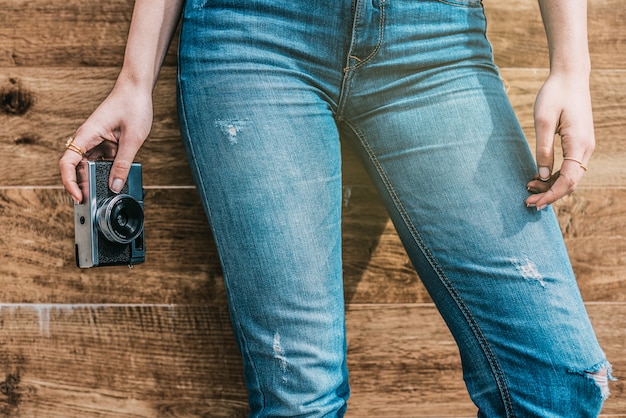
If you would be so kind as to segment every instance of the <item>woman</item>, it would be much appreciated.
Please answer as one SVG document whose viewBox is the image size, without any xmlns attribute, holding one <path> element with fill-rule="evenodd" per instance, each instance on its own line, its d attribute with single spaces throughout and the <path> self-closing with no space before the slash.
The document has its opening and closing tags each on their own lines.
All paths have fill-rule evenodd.
<svg viewBox="0 0 626 418">
<path fill-rule="evenodd" d="M 598 344 L 583 305 L 551 204 L 573 191 L 583 175 L 594 147 L 589 81 L 585 0 L 539 0 L 550 47 L 550 73 L 536 101 L 537 165 L 507 99 L 485 35 L 485 18 L 480 0 L 376 0 L 287 2 L 228 0 L 136 0 L 123 67 L 112 92 L 79 129 L 60 162 L 63 183 L 76 202 L 82 200 L 74 171 L 82 157 L 115 156 L 109 187 L 118 192 L 124 184 L 130 164 L 150 130 L 152 119 L 152 90 L 173 31 L 182 13 L 179 53 L 179 119 L 190 163 L 221 256 L 234 331 L 242 354 L 252 416 L 342 416 L 349 396 L 342 287 L 340 138 L 354 148 L 377 187 L 413 263 L 459 345 L 467 388 L 482 417 L 596 417 L 608 392 L 610 366 Z M 554 133 L 561 135 L 565 160 L 558 172 L 554 169 Z"/>
</svg>

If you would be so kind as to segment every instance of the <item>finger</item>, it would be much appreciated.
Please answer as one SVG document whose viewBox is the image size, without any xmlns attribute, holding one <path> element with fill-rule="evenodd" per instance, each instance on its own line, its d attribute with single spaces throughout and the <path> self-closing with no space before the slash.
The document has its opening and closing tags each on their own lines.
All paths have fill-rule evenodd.
<svg viewBox="0 0 626 418">
<path fill-rule="evenodd" d="M 541 210 L 547 206 L 570 194 L 575 190 L 585 171 L 578 162 L 566 160 L 563 163 L 557 179 L 555 180 L 553 185 L 546 192 L 537 194 L 529 197 L 526 202 L 528 206 L 537 208 L 537 210 Z"/>
<path fill-rule="evenodd" d="M 81 189 L 77 182 L 77 177 L 76 170 L 79 164 L 86 156 L 90 148 L 83 137 L 80 133 L 81 129 L 79 127 L 75 137 L 69 137 L 65 145 L 66 150 L 59 162 L 59 168 L 61 175 L 63 185 L 76 203 L 82 202 L 83 197 Z"/>
<path fill-rule="evenodd" d="M 122 190 L 127 179 L 129 171 L 140 145 L 142 140 L 132 139 L 128 136 L 123 136 L 120 140 L 115 158 L 111 170 L 109 178 L 109 187 L 113 192 L 118 193 Z"/>
<path fill-rule="evenodd" d="M 63 155 L 59 162 L 59 169 L 61 174 L 62 182 L 66 191 L 71 195 L 75 203 L 79 203 L 82 202 L 83 198 L 82 192 L 77 182 L 77 177 L 76 170 L 79 163 L 81 162 L 82 158 L 79 154 L 68 149 Z"/>
<path fill-rule="evenodd" d="M 554 160 L 554 150 L 555 134 L 557 131 L 558 115 L 552 115 L 552 117 L 546 117 L 545 115 L 539 116 L 539 111 L 536 111 L 535 120 L 536 146 L 536 158 L 539 178 L 545 181 L 549 179 L 553 170 Z"/>
<path fill-rule="evenodd" d="M 552 175 L 546 180 L 541 180 L 539 174 L 535 175 L 534 179 L 527 183 L 527 190 L 532 193 L 541 193 L 545 192 L 550 189 L 558 177 L 561 172 L 558 171 Z"/>
<path fill-rule="evenodd" d="M 103 157 L 108 151 L 100 151 L 100 143 L 104 140 L 98 136 L 86 135 L 85 132 L 90 132 L 83 125 L 77 131 L 75 137 L 67 139 L 71 144 L 66 143 L 66 150 L 59 162 L 59 168 L 63 184 L 66 189 L 76 203 L 82 202 L 83 196 L 80 186 L 77 182 L 77 175 L 76 171 L 79 164 L 84 158 L 92 159 L 99 158 L 101 153 Z"/>
<path fill-rule="evenodd" d="M 537 198 L 533 204 L 533 199 L 526 200 L 539 211 L 544 209 L 546 207 L 572 192 L 575 188 L 573 180 L 561 174 L 552 187 L 546 192 L 535 195 Z"/>
</svg>

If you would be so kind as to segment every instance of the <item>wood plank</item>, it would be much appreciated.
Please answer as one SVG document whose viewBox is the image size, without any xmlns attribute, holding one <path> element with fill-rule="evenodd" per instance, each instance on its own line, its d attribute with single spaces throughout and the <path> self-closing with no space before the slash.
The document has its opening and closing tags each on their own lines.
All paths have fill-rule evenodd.
<svg viewBox="0 0 626 418">
<path fill-rule="evenodd" d="M 129 271 L 125 266 L 83 270 L 75 268 L 73 254 L 73 214 L 69 197 L 60 189 L 9 188 L 0 190 L 0 275 L 3 279 L 0 295 L 0 301 L 20 303 L 212 303 L 224 295 L 222 276 L 215 247 L 195 189 L 148 189 L 146 197 L 147 262 Z M 371 188 L 359 187 L 351 189 L 351 196 L 344 207 L 344 252 L 346 301 L 353 303 L 406 303 L 425 302 L 430 300 L 416 274 L 380 202 Z M 626 222 L 626 189 L 582 189 L 557 205 L 566 239 L 583 294 L 588 301 L 626 301 L 626 247 L 623 226 Z"/>
<path fill-rule="evenodd" d="M 507 67 L 519 68 L 524 67 L 537 68 L 545 68 L 549 67 L 548 53 L 546 36 L 537 2 L 532 0 L 515 0 L 504 3 L 496 0 L 485 0 L 484 5 L 487 22 L 487 35 L 492 45 L 496 64 L 503 68 Z"/>
<path fill-rule="evenodd" d="M 225 306 L 141 305 L 19 305 L 0 305 L 0 379 L 6 388 L 0 395 L 0 413 L 7 417 L 58 417 L 217 416 L 245 416 L 246 408 L 240 360 L 236 351 Z M 457 348 L 435 308 L 431 304 L 389 305 L 367 305 L 348 306 L 347 321 L 352 393 L 348 417 L 449 417 L 476 416 L 463 384 Z M 589 304 L 588 308 L 601 342 L 619 377 L 626 365 L 622 352 L 626 337 L 626 304 Z M 620 413 L 626 409 L 624 381 L 611 382 L 612 394 L 603 411 L 607 416 Z"/>
<path fill-rule="evenodd" d="M 95 2 L 82 2 L 78 0 L 32 0 L 26 1 L 0 0 L 3 22 L 0 26 L 0 67 L 27 66 L 117 66 L 121 65 L 133 4 L 133 0 L 111 0 Z M 517 0 L 505 2 L 494 0 L 486 0 L 485 6 L 488 22 L 488 36 L 493 45 L 497 63 L 502 67 L 547 67 L 547 46 L 536 0 Z M 592 61 L 596 68 L 624 68 L 626 61 L 623 46 L 626 41 L 626 31 L 624 25 L 626 14 L 620 0 L 589 0 L 589 36 Z M 176 40 L 170 49 L 166 62 L 168 66 L 176 64 Z"/>
<path fill-rule="evenodd" d="M 547 43 L 538 5 L 537 0 L 515 0 L 503 2 L 496 0 L 486 0 L 484 4 L 487 18 L 487 35 L 493 46 L 496 63 L 501 67 L 547 68 L 549 65 Z M 621 0 L 589 0 L 588 5 L 588 33 L 590 53 L 593 67 L 599 69 L 623 69 L 626 65 L 626 55 L 623 47 L 626 40 L 626 31 L 624 27 L 626 12 L 623 7 Z"/>
<path fill-rule="evenodd" d="M 225 307 L 127 305 L 123 306 L 73 305 L 1 305 L 0 310 L 0 342 L 0 377 L 8 388 L 0 396 L 0 414 L 6 417 L 58 417 L 221 416 L 244 416 L 247 408 L 240 361 Z"/>
<path fill-rule="evenodd" d="M 18 70 L 0 67 L 0 91 L 19 91 L 31 98 L 31 104 L 23 115 L 0 113 L 0 124 L 6 128 L 0 132 L 0 153 L 5 158 L 0 170 L 0 186 L 36 185 L 41 186 L 61 185 L 57 164 L 65 141 L 109 92 L 117 73 L 117 69 L 86 69 L 82 68 L 54 69 L 22 68 Z M 621 92 L 626 89 L 626 71 L 595 71 L 592 75 L 597 147 L 588 171 L 581 185 L 598 187 L 626 185 L 626 147 L 624 137 L 626 130 L 626 111 L 625 100 Z M 144 183 L 150 186 L 185 186 L 193 184 L 178 129 L 175 92 L 175 71 L 167 68 L 156 88 L 154 125 L 148 141 L 139 152 L 136 160 L 144 163 Z M 547 74 L 546 70 L 524 70 L 514 69 L 501 72 L 509 87 L 509 95 L 531 145 L 534 150 L 534 134 L 532 114 L 535 96 Z M 345 147 L 344 177 L 347 185 L 369 184 L 349 148 Z"/>
<path fill-rule="evenodd" d="M 44 66 L 48 67 L 69 66 L 120 66 L 122 62 L 134 1 L 130 0 L 111 0 L 92 2 L 86 2 L 79 0 L 32 0 L 26 1 L 0 0 L 0 8 L 3 12 L 0 28 L 0 66 Z M 176 65 L 176 40 L 166 57 L 165 65 Z"/>
<path fill-rule="evenodd" d="M 626 31 L 624 27 L 626 20 L 626 10 L 620 0 L 593 0 L 588 2 L 588 22 L 589 44 L 592 66 L 595 68 L 607 68 L 622 69 L 626 68 L 626 54 L 624 51 L 624 46 L 626 42 Z"/>
</svg>

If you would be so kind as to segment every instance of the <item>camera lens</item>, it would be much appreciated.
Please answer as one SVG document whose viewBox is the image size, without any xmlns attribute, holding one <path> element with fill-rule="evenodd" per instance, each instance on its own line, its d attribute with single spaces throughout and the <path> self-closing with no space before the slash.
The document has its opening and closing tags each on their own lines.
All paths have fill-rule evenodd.
<svg viewBox="0 0 626 418">
<path fill-rule="evenodd" d="M 97 214 L 98 226 L 103 235 L 110 241 L 124 244 L 128 244 L 137 238 L 142 232 L 144 219 L 142 206 L 132 196 L 123 194 L 110 197 L 104 200 L 97 210 Z"/>
</svg>

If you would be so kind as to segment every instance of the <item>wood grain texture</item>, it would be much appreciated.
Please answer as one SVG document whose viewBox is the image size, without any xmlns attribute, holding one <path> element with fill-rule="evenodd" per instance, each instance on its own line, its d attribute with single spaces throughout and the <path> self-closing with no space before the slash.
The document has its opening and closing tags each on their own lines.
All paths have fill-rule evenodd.
<svg viewBox="0 0 626 418">
<path fill-rule="evenodd" d="M 239 359 L 225 306 L 137 305 L 18 305 L 0 305 L 0 377 L 4 391 L 0 393 L 0 413 L 7 417 L 140 417 L 245 416 L 247 409 Z M 476 413 L 464 389 L 457 348 L 432 304 L 355 304 L 348 307 L 347 322 L 352 391 L 348 417 L 471 417 Z M 591 317 L 599 332 L 599 338 L 617 371 L 626 369 L 626 362 L 621 354 L 626 340 L 626 304 L 592 304 L 588 306 Z M 609 399 L 603 411 L 607 416 L 620 413 L 626 409 L 623 380 L 612 384 L 613 397 Z"/>
<path fill-rule="evenodd" d="M 134 2 L 133 0 L 108 0 L 93 2 L 87 2 L 79 0 L 30 0 L 26 1 L 0 0 L 0 6 L 2 22 L 0 26 L 0 66 L 44 66 L 48 67 L 103 66 L 112 66 L 117 67 L 121 65 Z M 176 61 L 175 48 L 171 48 L 166 61 L 166 65 L 174 65 Z"/>
<path fill-rule="evenodd" d="M 225 307 L 198 307 L 171 305 L 141 305 L 109 306 L 64 304 L 60 305 L 0 305 L 0 341 L 1 377 L 7 376 L 5 382 L 12 380 L 13 386 L 0 397 L 0 415 L 7 417 L 180 417 L 207 416 L 244 416 L 247 408 L 240 361 Z"/>
<path fill-rule="evenodd" d="M 487 35 L 493 46 L 497 64 L 502 67 L 545 68 L 549 67 L 547 42 L 537 0 L 515 0 L 503 2 L 496 0 L 484 0 L 487 19 Z M 623 50 L 626 42 L 626 31 L 622 29 L 626 15 L 623 5 L 619 0 L 588 0 L 588 33 L 590 54 L 593 67 L 597 69 L 623 69 L 626 65 L 626 55 Z"/>
</svg>

